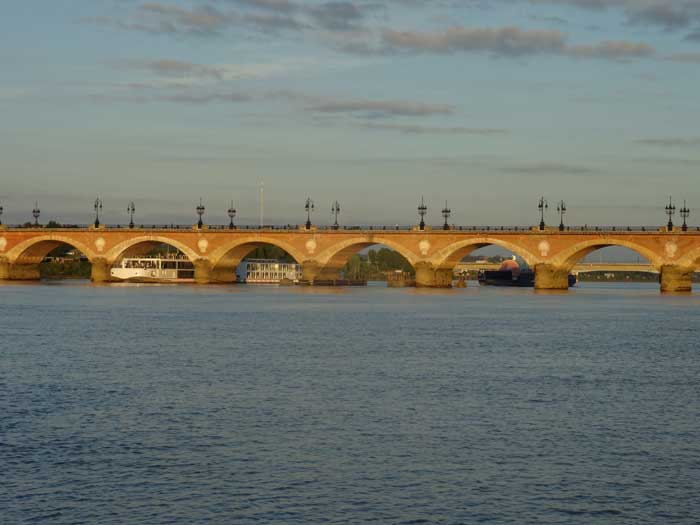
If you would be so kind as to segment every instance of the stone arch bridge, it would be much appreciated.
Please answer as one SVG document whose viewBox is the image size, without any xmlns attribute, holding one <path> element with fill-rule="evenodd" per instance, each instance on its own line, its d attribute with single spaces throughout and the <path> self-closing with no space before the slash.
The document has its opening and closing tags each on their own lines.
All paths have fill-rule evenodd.
<svg viewBox="0 0 700 525">
<path fill-rule="evenodd" d="M 0 279 L 39 279 L 39 262 L 51 251 L 60 245 L 67 244 L 81 251 L 92 264 L 92 279 L 96 282 L 109 281 L 111 266 L 124 257 L 143 254 L 162 243 L 175 247 L 187 256 L 195 265 L 195 281 L 201 283 L 234 282 L 236 267 L 244 257 L 258 246 L 268 244 L 281 248 L 302 265 L 304 278 L 310 281 L 337 279 L 341 269 L 352 255 L 367 247 L 380 244 L 400 252 L 415 269 L 417 285 L 427 287 L 450 287 L 454 267 L 462 258 L 481 247 L 495 245 L 517 254 L 535 270 L 537 289 L 567 289 L 567 274 L 585 256 L 598 249 L 611 246 L 621 246 L 639 253 L 660 273 L 661 291 L 691 291 L 691 275 L 700 265 L 700 231 L 597 231 L 521 230 L 517 231 L 399 230 L 236 229 L 232 230 L 198 228 L 178 229 L 73 228 L 0 228 Z"/>
</svg>

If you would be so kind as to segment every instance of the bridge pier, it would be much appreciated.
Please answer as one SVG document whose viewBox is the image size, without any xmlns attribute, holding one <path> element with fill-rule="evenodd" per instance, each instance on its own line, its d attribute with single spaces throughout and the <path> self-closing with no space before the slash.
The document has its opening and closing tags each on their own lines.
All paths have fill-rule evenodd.
<svg viewBox="0 0 700 525">
<path fill-rule="evenodd" d="M 661 293 L 692 292 L 692 280 L 693 268 L 682 267 L 673 265 L 665 265 L 661 267 L 660 276 Z"/>
<path fill-rule="evenodd" d="M 200 284 L 208 284 L 212 282 L 213 278 L 213 273 L 211 264 L 208 259 L 201 258 L 193 261 L 194 269 L 194 277 L 195 283 Z"/>
<path fill-rule="evenodd" d="M 542 263 L 535 265 L 535 289 L 544 290 L 568 290 L 569 286 L 568 277 L 569 272 L 568 269 L 554 266 L 550 264 Z"/>
<path fill-rule="evenodd" d="M 220 283 L 235 283 L 237 280 L 237 276 L 236 272 L 237 266 L 236 262 L 222 261 L 212 268 L 211 269 L 210 276 L 211 282 Z M 196 278 L 196 266 L 195 268 L 195 280 Z"/>
<path fill-rule="evenodd" d="M 312 284 L 316 281 L 323 281 L 327 282 L 332 281 L 340 281 L 342 278 L 340 268 L 323 267 L 315 261 L 307 260 L 302 263 L 302 280 L 307 281 Z"/>
<path fill-rule="evenodd" d="M 444 288 L 448 288 L 452 287 L 453 273 L 452 269 L 434 268 L 432 264 L 425 262 L 420 262 L 415 265 L 416 275 L 416 286 L 419 287 Z"/>
<path fill-rule="evenodd" d="M 302 271 L 302 280 L 307 281 L 311 283 L 315 280 L 321 271 L 320 265 L 316 261 L 308 260 L 301 263 Z"/>
<path fill-rule="evenodd" d="M 0 280 L 40 280 L 40 273 L 39 264 L 33 264 L 11 263 L 5 260 L 6 261 L 0 261 Z"/>
<path fill-rule="evenodd" d="M 102 258 L 97 258 L 91 261 L 91 278 L 92 282 L 97 283 L 111 282 L 111 267 L 112 265 Z"/>
</svg>

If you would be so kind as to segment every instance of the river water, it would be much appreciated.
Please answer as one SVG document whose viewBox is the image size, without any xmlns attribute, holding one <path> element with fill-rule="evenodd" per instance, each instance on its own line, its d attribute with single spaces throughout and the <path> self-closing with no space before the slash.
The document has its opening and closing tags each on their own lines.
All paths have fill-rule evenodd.
<svg viewBox="0 0 700 525">
<path fill-rule="evenodd" d="M 530 290 L 469 287 L 465 290 L 283 288 L 244 286 L 93 285 L 83 282 L 0 285 L 0 522 L 61 524 L 406 523 L 625 524 L 700 523 L 700 296 L 661 296 L 656 285 L 584 283 L 567 294 L 537 294 Z"/>
</svg>

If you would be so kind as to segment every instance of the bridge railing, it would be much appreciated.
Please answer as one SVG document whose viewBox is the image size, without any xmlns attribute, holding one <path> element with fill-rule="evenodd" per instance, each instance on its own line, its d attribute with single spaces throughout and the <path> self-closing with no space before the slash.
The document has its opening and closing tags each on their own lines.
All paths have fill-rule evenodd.
<svg viewBox="0 0 700 525">
<path fill-rule="evenodd" d="M 563 231 L 571 233 L 586 232 L 602 232 L 606 233 L 617 232 L 657 233 L 661 231 L 665 231 L 665 227 L 655 226 L 584 225 L 582 226 L 566 226 Z M 498 226 L 476 225 L 450 225 L 449 231 L 456 232 L 528 232 L 537 229 L 533 226 Z M 336 229 L 340 231 L 414 231 L 417 227 L 413 225 L 341 225 Z M 20 225 L 5 224 L 4 228 L 23 229 L 86 229 L 93 226 L 89 224 L 62 224 L 58 226 L 37 225 L 25 223 Z M 264 225 L 261 229 L 260 225 L 236 225 L 235 230 L 297 231 L 304 228 L 300 224 L 287 224 L 285 225 Z M 133 229 L 146 230 L 193 230 L 193 224 L 135 224 Z M 127 230 L 131 228 L 126 224 L 106 224 L 101 226 L 109 230 Z M 229 225 L 206 225 L 206 230 L 217 231 L 230 231 Z M 321 231 L 336 231 L 332 225 L 314 225 L 314 229 Z M 443 231 L 443 225 L 426 227 L 433 232 Z M 700 227 L 687 227 L 688 232 L 700 232 Z M 547 226 L 546 232 L 559 231 L 556 227 Z"/>
</svg>

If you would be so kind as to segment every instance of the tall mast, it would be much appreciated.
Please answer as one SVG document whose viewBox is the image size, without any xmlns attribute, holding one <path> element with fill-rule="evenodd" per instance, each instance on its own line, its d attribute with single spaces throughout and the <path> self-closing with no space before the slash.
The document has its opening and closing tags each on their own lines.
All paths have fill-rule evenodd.
<svg viewBox="0 0 700 525">
<path fill-rule="evenodd" d="M 264 181 L 261 180 L 260 183 L 260 228 L 262 229 L 264 225 Z"/>
</svg>

